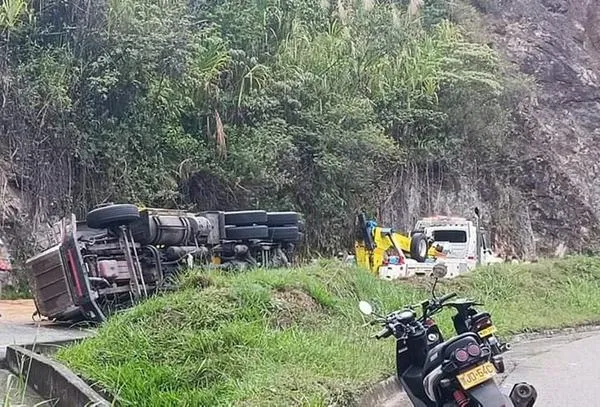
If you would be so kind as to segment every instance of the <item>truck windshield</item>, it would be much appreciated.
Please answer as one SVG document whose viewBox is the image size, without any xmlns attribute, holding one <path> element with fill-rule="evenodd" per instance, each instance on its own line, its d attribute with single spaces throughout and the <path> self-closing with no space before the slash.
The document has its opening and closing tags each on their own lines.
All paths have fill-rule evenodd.
<svg viewBox="0 0 600 407">
<path fill-rule="evenodd" d="M 467 243 L 467 235 L 466 231 L 462 230 L 435 230 L 433 233 L 434 240 L 437 242 L 463 243 Z"/>
</svg>

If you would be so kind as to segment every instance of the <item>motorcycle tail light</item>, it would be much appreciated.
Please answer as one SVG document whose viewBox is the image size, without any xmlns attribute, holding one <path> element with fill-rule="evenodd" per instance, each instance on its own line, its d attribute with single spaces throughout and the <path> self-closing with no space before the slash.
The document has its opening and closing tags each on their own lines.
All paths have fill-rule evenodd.
<svg viewBox="0 0 600 407">
<path fill-rule="evenodd" d="M 481 349 L 478 345 L 474 344 L 472 344 L 468 346 L 467 351 L 470 356 L 475 357 L 479 356 L 481 353 Z"/>
<path fill-rule="evenodd" d="M 463 362 L 467 361 L 469 358 L 469 354 L 463 349 L 459 349 L 455 352 L 454 357 L 457 361 L 462 363 Z"/>
<path fill-rule="evenodd" d="M 477 321 L 476 325 L 476 329 L 478 330 L 483 328 L 491 324 L 490 320 L 487 318 Z"/>
</svg>

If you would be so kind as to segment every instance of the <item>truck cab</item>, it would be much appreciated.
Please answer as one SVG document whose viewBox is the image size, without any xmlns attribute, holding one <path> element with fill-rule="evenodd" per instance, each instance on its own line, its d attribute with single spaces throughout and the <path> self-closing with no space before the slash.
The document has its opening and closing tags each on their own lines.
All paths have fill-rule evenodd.
<svg viewBox="0 0 600 407">
<path fill-rule="evenodd" d="M 419 218 L 410 234 L 423 233 L 433 242 L 432 244 L 440 253 L 436 259 L 429 263 L 409 266 L 417 274 L 426 274 L 436 261 L 444 261 L 448 267 L 448 277 L 453 277 L 476 268 L 478 261 L 478 254 L 482 265 L 497 262 L 503 261 L 494 255 L 488 245 L 489 240 L 484 229 L 480 227 L 478 236 L 478 227 L 477 223 L 462 217 L 439 216 Z"/>
<path fill-rule="evenodd" d="M 462 218 L 437 216 L 437 217 L 424 218 L 417 221 L 412 233 L 422 232 L 433 241 L 433 246 L 437 248 L 441 248 L 440 252 L 445 259 L 462 259 L 475 264 L 477 259 L 477 230 L 473 222 Z"/>
</svg>

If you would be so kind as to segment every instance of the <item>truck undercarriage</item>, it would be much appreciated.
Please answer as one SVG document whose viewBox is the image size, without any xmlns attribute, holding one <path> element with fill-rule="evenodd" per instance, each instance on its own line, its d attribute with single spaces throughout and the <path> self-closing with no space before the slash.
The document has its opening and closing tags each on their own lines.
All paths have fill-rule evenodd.
<svg viewBox="0 0 600 407">
<path fill-rule="evenodd" d="M 52 320 L 61 321 L 87 320 L 101 322 L 111 315 L 161 291 L 172 289 L 182 270 L 196 266 L 241 269 L 249 267 L 278 267 L 290 265 L 296 244 L 302 240 L 302 224 L 297 213 L 256 211 L 190 213 L 185 211 L 165 209 L 139 209 L 133 205 L 123 204 L 115 205 L 111 204 L 99 207 L 89 212 L 85 221 L 77 221 L 74 215 L 61 221 L 56 227 L 56 238 L 52 247 L 28 260 L 26 264 L 29 271 L 30 283 L 38 315 Z"/>
</svg>

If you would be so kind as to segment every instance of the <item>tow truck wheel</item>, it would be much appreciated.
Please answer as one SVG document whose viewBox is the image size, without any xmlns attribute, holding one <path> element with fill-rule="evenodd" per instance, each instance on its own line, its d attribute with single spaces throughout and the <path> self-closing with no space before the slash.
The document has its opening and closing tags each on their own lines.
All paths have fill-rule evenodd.
<svg viewBox="0 0 600 407">
<path fill-rule="evenodd" d="M 90 228 L 101 229 L 113 226 L 127 225 L 139 219 L 140 216 L 138 208 L 134 205 L 130 204 L 111 204 L 113 205 L 101 206 L 96 208 L 87 213 L 86 222 Z"/>
<path fill-rule="evenodd" d="M 425 262 L 427 256 L 428 248 L 428 244 L 427 239 L 425 235 L 421 233 L 416 233 L 411 237 L 410 252 L 410 257 L 418 262 Z"/>
</svg>

